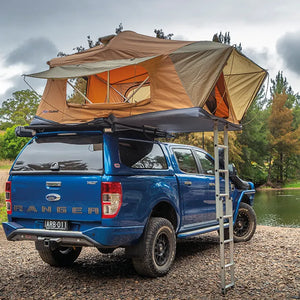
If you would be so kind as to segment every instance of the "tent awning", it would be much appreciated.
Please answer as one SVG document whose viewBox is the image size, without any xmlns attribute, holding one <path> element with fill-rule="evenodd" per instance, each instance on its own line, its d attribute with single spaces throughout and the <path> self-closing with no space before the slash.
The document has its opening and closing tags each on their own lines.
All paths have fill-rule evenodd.
<svg viewBox="0 0 300 300">
<path fill-rule="evenodd" d="M 109 71 L 127 66 L 134 65 L 153 59 L 158 56 L 150 56 L 152 57 L 137 58 L 123 59 L 102 61 L 90 63 L 71 65 L 59 66 L 53 67 L 48 70 L 41 72 L 25 75 L 30 77 L 48 79 L 63 79 L 80 77 L 92 75 Z"/>
</svg>

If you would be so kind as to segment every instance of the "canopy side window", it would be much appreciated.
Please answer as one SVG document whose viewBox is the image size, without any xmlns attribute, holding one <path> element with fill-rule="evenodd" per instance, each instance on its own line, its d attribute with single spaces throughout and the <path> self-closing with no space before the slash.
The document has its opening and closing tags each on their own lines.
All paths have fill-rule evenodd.
<svg viewBox="0 0 300 300">
<path fill-rule="evenodd" d="M 136 169 L 151 169 L 160 170 L 168 168 L 166 160 L 161 148 L 158 144 L 148 143 L 137 141 L 119 141 L 119 149 L 120 159 L 122 163 L 128 167 Z"/>
</svg>

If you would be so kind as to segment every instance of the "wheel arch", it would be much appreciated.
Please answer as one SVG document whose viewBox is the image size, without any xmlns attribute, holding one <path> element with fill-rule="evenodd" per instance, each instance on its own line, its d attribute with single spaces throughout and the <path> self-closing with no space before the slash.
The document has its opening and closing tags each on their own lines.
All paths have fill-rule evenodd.
<svg viewBox="0 0 300 300">
<path fill-rule="evenodd" d="M 170 221 L 174 228 L 175 233 L 176 232 L 179 225 L 179 216 L 176 210 L 173 205 L 169 202 L 165 200 L 163 200 L 159 202 L 155 204 L 155 205 L 152 209 L 149 219 L 153 217 L 161 217 L 166 219 Z"/>
</svg>

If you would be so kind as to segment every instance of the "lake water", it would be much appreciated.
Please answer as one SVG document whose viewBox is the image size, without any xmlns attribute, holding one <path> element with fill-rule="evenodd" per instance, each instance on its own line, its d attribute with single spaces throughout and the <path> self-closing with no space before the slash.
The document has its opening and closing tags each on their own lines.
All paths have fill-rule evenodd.
<svg viewBox="0 0 300 300">
<path fill-rule="evenodd" d="M 256 193 L 254 203 L 254 209 L 256 213 L 257 217 L 258 224 L 263 225 L 275 226 L 296 227 L 300 227 L 300 189 L 296 190 L 280 190 L 260 191 Z"/>
</svg>

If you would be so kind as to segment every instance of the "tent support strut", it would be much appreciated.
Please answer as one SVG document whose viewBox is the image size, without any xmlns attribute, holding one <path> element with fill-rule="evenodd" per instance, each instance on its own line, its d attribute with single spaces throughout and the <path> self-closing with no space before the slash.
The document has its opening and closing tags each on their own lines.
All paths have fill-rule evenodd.
<svg viewBox="0 0 300 300">
<path fill-rule="evenodd" d="M 92 102 L 78 89 L 72 84 L 67 80 L 67 83 L 76 91 L 87 101 L 91 104 Z"/>
</svg>

